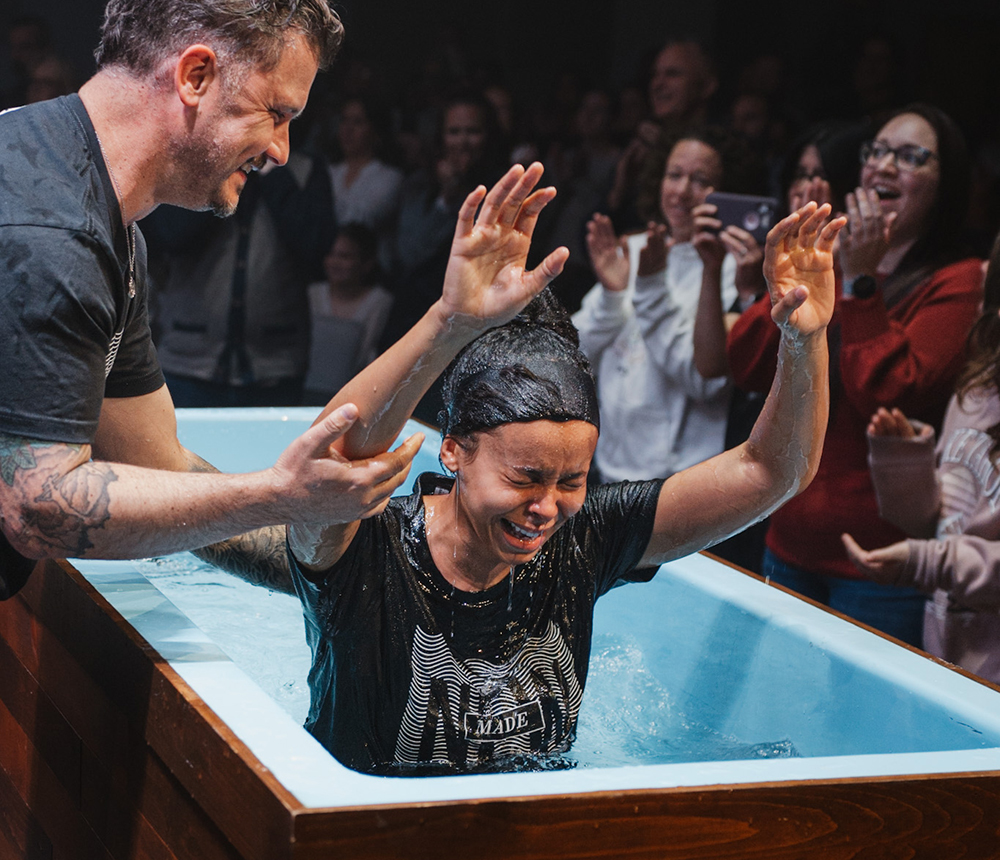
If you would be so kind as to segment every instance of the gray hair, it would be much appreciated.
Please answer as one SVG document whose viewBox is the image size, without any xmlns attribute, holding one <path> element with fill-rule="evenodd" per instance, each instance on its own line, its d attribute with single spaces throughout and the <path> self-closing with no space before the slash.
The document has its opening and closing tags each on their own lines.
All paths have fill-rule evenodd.
<svg viewBox="0 0 1000 860">
<path fill-rule="evenodd" d="M 334 59 L 343 39 L 343 25 L 326 0 L 109 0 L 101 30 L 101 41 L 95 52 L 97 67 L 122 66 L 135 74 L 148 74 L 167 56 L 197 42 L 203 42 L 239 65 L 250 65 L 267 72 L 278 64 L 290 31 L 301 33 L 311 45 L 321 69 L 327 68 Z"/>
</svg>

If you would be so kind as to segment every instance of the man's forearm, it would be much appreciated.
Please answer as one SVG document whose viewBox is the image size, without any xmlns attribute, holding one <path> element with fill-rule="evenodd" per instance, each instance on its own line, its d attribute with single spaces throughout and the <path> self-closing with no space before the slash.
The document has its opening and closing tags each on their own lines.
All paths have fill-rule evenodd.
<svg viewBox="0 0 1000 860">
<path fill-rule="evenodd" d="M 1 455 L 3 528 L 12 544 L 22 554 L 32 558 L 61 557 L 131 558 L 163 554 L 204 546 L 279 520 L 263 476 L 180 473 L 86 460 L 86 447 L 23 441 L 14 447 L 8 436 Z M 84 458 L 84 463 L 73 463 L 73 458 Z"/>
<path fill-rule="evenodd" d="M 252 584 L 291 594 L 294 590 L 290 573 L 285 536 L 285 528 L 281 526 L 269 526 L 224 540 L 192 551 L 196 556 Z M 191 472 L 219 472 L 216 468 L 200 457 L 187 451 Z"/>
<path fill-rule="evenodd" d="M 249 583 L 285 593 L 295 594 L 290 573 L 286 547 L 284 527 L 271 526 L 231 538 L 193 551 L 196 556 Z"/>
</svg>

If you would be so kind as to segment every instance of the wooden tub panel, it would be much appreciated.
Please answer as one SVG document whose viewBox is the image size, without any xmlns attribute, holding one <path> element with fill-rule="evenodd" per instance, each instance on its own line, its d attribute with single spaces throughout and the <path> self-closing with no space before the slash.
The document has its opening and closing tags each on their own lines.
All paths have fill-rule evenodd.
<svg viewBox="0 0 1000 860">
<path fill-rule="evenodd" d="M 1000 774 L 911 777 L 609 793 L 329 810 L 302 809 L 177 675 L 75 570 L 50 563 L 41 565 L 22 595 L 0 606 L 0 857 L 88 860 L 284 860 L 442 857 L 509 858 L 765 858 L 769 860 L 907 857 L 939 859 L 1000 857 Z"/>
<path fill-rule="evenodd" d="M 601 857 L 649 860 L 692 858 L 758 858 L 762 860 L 839 860 L 849 858 L 918 857 L 930 860 L 993 858 L 1000 856 L 1000 777 L 990 776 L 825 783 L 791 783 L 741 788 L 685 789 L 588 795 L 574 798 L 533 798 L 405 808 L 341 811 L 334 814 L 306 813 L 296 817 L 296 835 L 303 847 L 294 855 L 300 860 L 336 857 L 425 860 L 449 854 L 487 860 L 515 857 L 524 860 Z"/>
<path fill-rule="evenodd" d="M 47 829 L 56 857 L 175 858 L 165 845 L 184 847 L 177 859 L 281 858 L 289 853 L 290 817 L 268 774 L 219 721 L 158 656 L 76 572 L 45 563 L 38 568 L 22 594 L 0 606 L 0 701 L 17 711 L 17 717 L 5 708 L 0 761 L 23 802 Z M 4 827 L 5 839 L 12 841 L 17 830 Z M 240 851 L 226 837 L 228 826 Z M 34 790 L 39 778 L 46 790 Z M 53 783 L 61 787 L 56 798 Z"/>
</svg>

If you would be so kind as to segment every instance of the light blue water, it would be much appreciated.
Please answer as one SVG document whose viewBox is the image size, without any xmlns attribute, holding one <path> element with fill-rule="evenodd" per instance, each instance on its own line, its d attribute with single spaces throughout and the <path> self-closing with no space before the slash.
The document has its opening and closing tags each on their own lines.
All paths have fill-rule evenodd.
<svg viewBox="0 0 1000 860">
<path fill-rule="evenodd" d="M 612 590 L 597 603 L 592 661 L 576 743 L 569 757 L 585 767 L 784 758 L 797 774 L 802 772 L 791 759 L 823 757 L 829 770 L 829 758 L 1000 748 L 1000 696 L 850 624 L 698 555 L 666 565 L 651 583 Z M 239 667 L 301 724 L 308 710 L 307 674 L 310 662 L 298 600 L 257 589 L 184 555 L 163 561 L 139 563 L 152 582 L 216 642 Z M 181 442 L 225 471 L 265 469 L 313 419 L 315 410 L 178 410 Z M 430 430 L 403 493 L 417 472 L 437 469 L 438 438 Z M 928 773 L 924 765 L 899 772 Z M 411 422 L 403 436 L 421 428 Z M 966 770 L 982 770 L 979 759 Z"/>
<path fill-rule="evenodd" d="M 642 649 L 636 640 L 624 633 L 598 633 L 595 638 L 577 740 L 565 759 L 580 767 L 599 767 L 798 756 L 793 743 L 789 738 L 742 739 L 717 732 L 681 711 L 673 701 L 670 692 L 647 670 Z M 297 598 L 250 585 L 187 554 L 135 562 L 137 569 L 221 648 L 226 655 L 300 724 L 305 720 L 309 705 L 308 672 L 312 658 L 304 637 L 301 607 Z"/>
</svg>

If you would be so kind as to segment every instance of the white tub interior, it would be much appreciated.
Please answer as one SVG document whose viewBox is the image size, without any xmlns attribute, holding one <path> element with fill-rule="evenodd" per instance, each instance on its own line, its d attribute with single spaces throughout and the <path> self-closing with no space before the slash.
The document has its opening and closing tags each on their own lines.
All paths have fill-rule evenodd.
<svg viewBox="0 0 1000 860">
<path fill-rule="evenodd" d="M 652 583 L 618 588 L 597 603 L 593 659 L 575 752 L 586 764 L 570 771 L 413 779 L 366 776 L 342 767 L 302 728 L 309 656 L 295 599 L 254 588 L 218 572 L 192 569 L 185 561 L 75 562 L 76 566 L 162 655 L 304 806 L 325 807 L 809 779 L 1000 770 L 1000 693 L 701 555 L 664 565 Z M 224 470 L 265 468 L 314 417 L 315 409 L 293 410 L 180 410 L 181 441 Z M 428 438 L 416 469 L 436 468 L 437 440 Z M 684 760 L 691 739 L 702 743 L 688 758 L 704 759 L 706 749 L 720 752 L 721 761 Z M 235 623 L 219 618 L 218 595 L 240 615 Z M 609 745 L 608 738 L 621 731 L 624 742 Z"/>
</svg>

